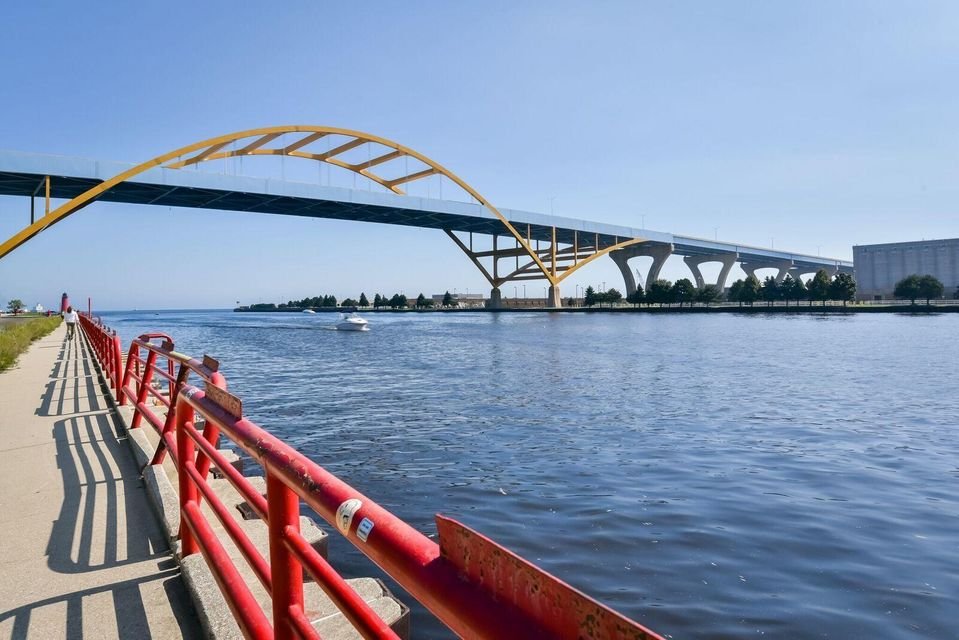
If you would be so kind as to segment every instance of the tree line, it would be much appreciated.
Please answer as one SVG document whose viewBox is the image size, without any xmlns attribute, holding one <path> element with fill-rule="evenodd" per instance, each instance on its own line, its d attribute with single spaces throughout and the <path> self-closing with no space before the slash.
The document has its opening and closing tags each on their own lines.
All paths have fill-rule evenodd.
<svg viewBox="0 0 959 640">
<path fill-rule="evenodd" d="M 708 285 L 698 288 L 686 277 L 673 282 L 662 278 L 650 283 L 646 289 L 638 285 L 635 292 L 626 297 L 626 301 L 634 305 L 649 305 L 670 306 L 674 304 L 692 306 L 695 302 L 707 305 L 724 300 L 750 306 L 759 301 L 764 301 L 770 306 L 783 300 L 787 305 L 792 301 L 825 302 L 829 300 L 842 301 L 844 305 L 855 298 L 856 286 L 854 278 L 848 273 L 839 273 L 832 279 L 825 270 L 819 270 L 807 285 L 800 279 L 787 275 L 780 283 L 772 276 L 766 277 L 762 283 L 754 275 L 735 281 L 725 293 L 716 285 Z M 605 303 L 614 304 L 623 298 L 615 289 L 600 293 L 587 286 L 584 302 L 587 307 Z"/>
<path fill-rule="evenodd" d="M 389 308 L 399 309 L 404 308 L 431 308 L 435 305 L 433 300 L 420 293 L 412 304 L 404 294 L 395 293 L 390 297 L 376 293 L 371 304 L 364 291 L 356 300 L 349 297 L 339 302 L 334 295 L 328 295 L 308 297 L 298 300 L 290 300 L 285 303 L 258 303 L 250 305 L 250 309 L 260 311 L 296 309 L 344 308 L 358 307 Z M 443 307 L 455 306 L 456 303 L 453 296 L 447 291 L 444 296 L 442 303 Z"/>
</svg>

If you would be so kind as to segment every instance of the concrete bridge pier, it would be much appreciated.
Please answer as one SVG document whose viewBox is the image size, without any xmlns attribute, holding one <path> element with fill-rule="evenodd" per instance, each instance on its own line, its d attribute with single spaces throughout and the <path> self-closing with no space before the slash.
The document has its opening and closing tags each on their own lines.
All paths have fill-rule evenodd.
<svg viewBox="0 0 959 640">
<path fill-rule="evenodd" d="M 645 283 L 645 288 L 652 282 L 659 278 L 660 272 L 667 258 L 673 254 L 674 245 L 670 244 L 663 244 L 641 243 L 611 252 L 609 255 L 620 270 L 625 282 L 626 296 L 630 295 L 636 291 L 636 283 L 627 261 L 635 257 L 649 256 L 654 259 L 650 266 Z"/>
<path fill-rule="evenodd" d="M 559 285 L 554 285 L 549 287 L 548 291 L 547 306 L 551 308 L 558 308 L 562 307 L 562 302 L 560 289 Z"/>
<path fill-rule="evenodd" d="M 488 303 L 487 304 L 487 308 L 494 309 L 498 309 L 502 308 L 502 300 L 501 291 L 499 287 L 494 287 L 491 291 Z"/>
<path fill-rule="evenodd" d="M 778 271 L 775 281 L 778 285 L 793 268 L 793 261 L 787 260 L 785 261 L 753 262 L 741 264 L 741 267 L 747 276 L 755 276 L 755 271 L 759 269 L 768 268 L 776 268 Z"/>
<path fill-rule="evenodd" d="M 684 260 L 694 277 L 697 288 L 702 289 L 705 285 L 705 281 L 699 266 L 702 264 L 710 262 L 720 262 L 723 266 L 717 278 L 716 286 L 722 291 L 725 289 L 727 277 L 730 271 L 738 259 L 738 254 L 734 253 L 722 254 L 703 256 L 685 256 Z"/>
</svg>

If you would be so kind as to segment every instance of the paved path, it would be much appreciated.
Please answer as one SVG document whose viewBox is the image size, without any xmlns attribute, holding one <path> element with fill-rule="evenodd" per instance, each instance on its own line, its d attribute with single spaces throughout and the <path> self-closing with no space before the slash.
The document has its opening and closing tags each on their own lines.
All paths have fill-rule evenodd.
<svg viewBox="0 0 959 640">
<path fill-rule="evenodd" d="M 67 344 L 63 324 L 50 335 L 36 342 L 14 368 L 0 374 L 0 638 L 200 638 L 199 623 L 150 505 L 128 446 L 117 437 L 117 424 L 100 389 L 91 354 L 79 339 Z"/>
</svg>

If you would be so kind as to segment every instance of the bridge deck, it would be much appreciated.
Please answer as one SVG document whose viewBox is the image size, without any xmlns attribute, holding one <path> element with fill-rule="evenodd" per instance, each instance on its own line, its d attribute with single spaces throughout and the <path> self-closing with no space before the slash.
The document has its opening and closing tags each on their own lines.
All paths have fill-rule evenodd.
<svg viewBox="0 0 959 640">
<path fill-rule="evenodd" d="M 91 354 L 81 340 L 66 342 L 64 326 L 34 344 L 14 369 L 0 374 L 0 550 L 0 568 L 5 579 L 0 582 L 0 637 L 19 638 L 150 638 L 200 637 L 199 625 L 175 563 L 149 503 L 128 447 L 118 439 L 113 415 L 100 389 Z"/>
<path fill-rule="evenodd" d="M 137 204 L 212 209 L 372 222 L 505 236 L 504 226 L 487 210 L 477 203 L 443 200 L 256 177 L 157 167 L 115 187 L 101 197 L 101 201 Z M 500 211 L 518 231 L 534 240 L 550 241 L 555 227 L 558 242 L 583 246 L 593 242 L 604 248 L 630 238 L 641 238 L 654 243 L 672 245 L 678 254 L 695 256 L 733 253 L 752 261 L 793 261 L 797 266 L 853 268 L 851 262 L 830 258 L 679 235 L 663 232 L 499 207 Z M 45 177 L 50 176 L 51 198 L 70 199 L 105 180 L 130 169 L 133 165 L 107 161 L 0 150 L 0 195 L 29 196 L 45 194 Z"/>
</svg>

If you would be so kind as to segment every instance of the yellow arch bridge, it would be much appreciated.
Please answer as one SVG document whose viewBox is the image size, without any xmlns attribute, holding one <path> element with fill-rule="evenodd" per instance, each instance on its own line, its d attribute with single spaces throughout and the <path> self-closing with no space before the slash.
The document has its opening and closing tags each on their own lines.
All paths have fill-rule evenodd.
<svg viewBox="0 0 959 640">
<path fill-rule="evenodd" d="M 626 261 L 634 256 L 653 257 L 646 280 L 656 279 L 665 259 L 675 253 L 683 256 L 699 286 L 704 284 L 698 265 L 715 260 L 725 265 L 716 284 L 723 286 L 730 267 L 737 261 L 748 272 L 759 268 L 778 267 L 780 279 L 790 272 L 795 276 L 822 268 L 832 271 L 851 271 L 851 263 L 824 258 L 520 211 L 498 209 L 468 183 L 432 159 L 388 139 L 353 130 L 319 126 L 278 126 L 237 132 L 188 145 L 134 166 L 64 157 L 0 151 L 0 195 L 16 195 L 30 198 L 29 224 L 0 245 L 0 259 L 45 230 L 96 201 L 256 212 L 385 223 L 440 229 L 466 254 L 492 286 L 491 307 L 500 304 L 500 286 L 510 281 L 547 280 L 551 306 L 560 306 L 560 282 L 602 255 L 610 254 L 623 273 L 628 294 L 636 285 Z M 265 156 L 296 159 L 345 172 L 365 181 L 367 189 L 345 188 L 306 183 L 191 170 L 203 163 L 235 163 Z M 431 188 L 441 196 L 436 198 L 411 194 L 417 186 Z M 452 199 L 442 199 L 444 183 Z M 474 236 L 483 236 L 477 247 Z"/>
</svg>

